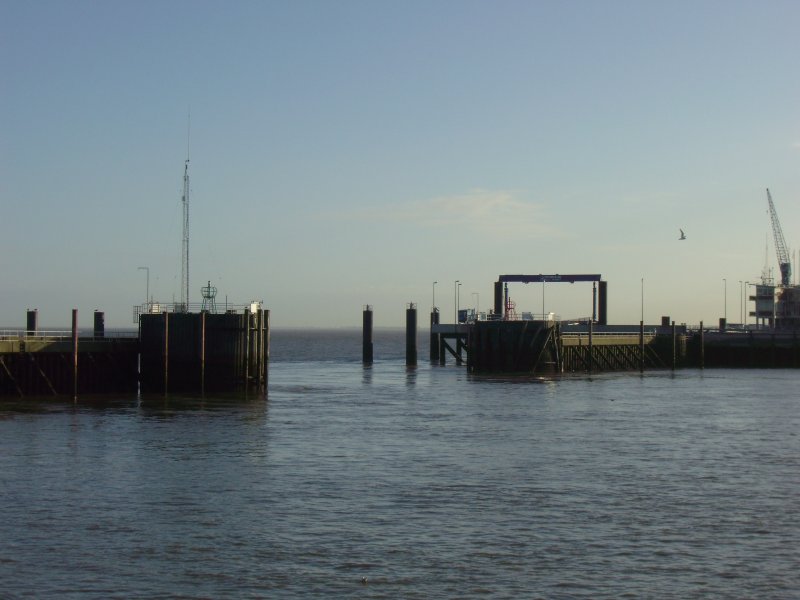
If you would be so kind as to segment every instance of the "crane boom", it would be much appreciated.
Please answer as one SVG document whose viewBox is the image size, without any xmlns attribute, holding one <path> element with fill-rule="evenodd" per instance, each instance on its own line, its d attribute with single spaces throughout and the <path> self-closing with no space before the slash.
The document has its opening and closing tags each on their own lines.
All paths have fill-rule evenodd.
<svg viewBox="0 0 800 600">
<path fill-rule="evenodd" d="M 776 251 L 781 275 L 781 283 L 785 286 L 790 285 L 791 277 L 791 262 L 777 214 L 769 189 L 766 189 L 769 209 L 775 242 Z"/>
</svg>

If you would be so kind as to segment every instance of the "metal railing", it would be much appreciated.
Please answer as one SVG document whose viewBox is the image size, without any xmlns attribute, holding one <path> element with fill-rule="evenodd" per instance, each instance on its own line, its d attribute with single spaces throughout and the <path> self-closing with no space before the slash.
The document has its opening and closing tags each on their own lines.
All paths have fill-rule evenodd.
<svg viewBox="0 0 800 600">
<path fill-rule="evenodd" d="M 67 341 L 72 339 L 72 331 L 68 329 L 31 331 L 24 329 L 5 329 L 0 331 L 0 341 L 15 341 L 19 340 L 28 342 L 33 341 Z M 107 340 L 137 338 L 139 333 L 134 330 L 105 330 L 103 336 L 95 336 L 94 330 L 79 330 L 78 335 L 83 342 L 89 339 L 96 341 L 105 341 Z"/>
<path fill-rule="evenodd" d="M 210 311 L 207 305 L 201 302 L 191 303 L 171 302 L 167 303 L 157 302 L 148 302 L 133 306 L 133 322 L 138 324 L 140 315 L 147 314 L 178 313 L 198 313 L 205 310 L 213 314 L 222 314 L 232 312 L 241 312 L 246 309 L 252 311 L 256 308 L 264 308 L 263 301 L 253 301 L 246 304 L 236 304 L 224 302 L 215 304 L 216 310 Z"/>
</svg>

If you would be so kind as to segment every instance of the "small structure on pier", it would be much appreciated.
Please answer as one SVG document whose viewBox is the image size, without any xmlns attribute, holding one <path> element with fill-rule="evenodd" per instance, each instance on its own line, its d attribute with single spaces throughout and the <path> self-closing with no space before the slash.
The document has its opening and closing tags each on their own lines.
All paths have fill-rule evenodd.
<svg viewBox="0 0 800 600">
<path fill-rule="evenodd" d="M 141 351 L 141 370 L 140 377 L 142 393 L 161 393 L 184 392 L 194 393 L 261 390 L 266 389 L 270 342 L 269 325 L 269 310 L 264 310 L 260 302 L 254 302 L 247 306 L 231 308 L 219 314 L 204 310 L 195 313 L 183 311 L 140 314 L 139 319 L 139 336 Z"/>
</svg>

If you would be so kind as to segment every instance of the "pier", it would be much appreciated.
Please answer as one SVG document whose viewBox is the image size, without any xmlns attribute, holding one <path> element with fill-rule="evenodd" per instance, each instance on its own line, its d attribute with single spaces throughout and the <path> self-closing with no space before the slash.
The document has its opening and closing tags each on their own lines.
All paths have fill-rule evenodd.
<svg viewBox="0 0 800 600">
<path fill-rule="evenodd" d="M 750 329 L 728 329 L 725 320 L 721 318 L 719 329 L 707 329 L 702 324 L 694 328 L 671 321 L 669 316 L 662 317 L 660 325 L 609 325 L 607 321 L 607 284 L 599 274 L 557 275 L 500 275 L 494 285 L 494 309 L 487 315 L 464 310 L 458 313 L 459 323 L 441 324 L 439 309 L 434 306 L 431 313 L 431 360 L 445 364 L 448 353 L 459 365 L 465 363 L 470 373 L 550 374 L 714 367 L 763 368 L 782 367 L 800 367 L 800 342 L 796 328 L 754 330 Z M 592 282 L 592 316 L 577 322 L 562 322 L 551 313 L 537 316 L 527 312 L 518 313 L 509 293 L 508 283 Z"/>
<path fill-rule="evenodd" d="M 661 325 L 625 325 L 567 324 L 552 320 L 508 320 L 504 321 L 477 321 L 458 325 L 438 324 L 431 327 L 431 337 L 440 347 L 438 362 L 443 365 L 448 354 L 460 365 L 464 363 L 470 373 L 538 374 L 543 375 L 692 368 L 800 368 L 800 335 L 795 331 L 722 331 L 705 328 L 702 323 L 695 328 L 664 321 Z"/>
<path fill-rule="evenodd" d="M 197 312 L 187 312 L 188 306 L 177 304 L 148 303 L 135 308 L 134 314 L 139 331 L 109 333 L 105 331 L 104 313 L 95 310 L 93 329 L 89 332 L 78 329 L 78 310 L 72 310 L 72 328 L 68 330 L 39 330 L 37 311 L 28 311 L 26 329 L 0 331 L 0 396 L 77 396 L 89 394 L 136 393 L 149 394 L 225 392 L 266 393 L 270 347 L 270 312 L 257 303 L 230 307 L 219 314 L 201 306 Z"/>
<path fill-rule="evenodd" d="M 121 334 L 107 335 L 104 326 L 104 314 L 98 310 L 94 314 L 94 327 L 91 333 L 78 330 L 78 310 L 72 310 L 72 328 L 68 330 L 38 330 L 37 311 L 28 311 L 28 327 L 23 330 L 8 330 L 0 332 L 0 396 L 76 396 L 82 394 L 117 393 L 136 392 L 138 384 L 139 341 L 135 334 Z"/>
</svg>

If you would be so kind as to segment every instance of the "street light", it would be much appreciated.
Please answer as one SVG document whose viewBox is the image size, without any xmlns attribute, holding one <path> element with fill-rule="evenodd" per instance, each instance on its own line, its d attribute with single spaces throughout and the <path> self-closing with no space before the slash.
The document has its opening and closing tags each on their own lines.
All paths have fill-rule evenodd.
<svg viewBox="0 0 800 600">
<path fill-rule="evenodd" d="M 460 284 L 460 280 L 455 280 L 454 285 L 454 303 L 455 309 L 454 320 L 454 324 L 458 324 L 458 287 Z"/>
<path fill-rule="evenodd" d="M 747 307 L 747 298 L 750 282 L 746 281 L 745 280 L 744 297 L 744 304 L 745 308 L 744 315 L 744 328 L 746 331 L 747 327 L 747 318 L 748 314 Z"/>
<path fill-rule="evenodd" d="M 644 279 L 642 276 L 641 281 L 641 322 L 644 323 Z"/>
<path fill-rule="evenodd" d="M 438 282 L 439 281 L 434 281 L 432 287 L 432 312 L 434 312 L 436 308 L 435 301 L 435 286 Z"/>
<path fill-rule="evenodd" d="M 740 324 L 744 323 L 743 322 L 742 315 L 743 317 L 743 281 L 739 280 L 740 286 L 740 299 L 739 297 L 740 303 L 739 301 L 740 307 Z"/>
<path fill-rule="evenodd" d="M 145 270 L 146 272 L 146 303 L 144 304 L 149 304 L 150 300 L 149 299 L 149 267 L 138 267 L 137 270 Z"/>
<path fill-rule="evenodd" d="M 460 292 L 461 282 L 459 281 L 457 288 L 457 313 L 460 312 Z M 458 317 L 456 322 L 457 324 L 458 322 Z"/>
<path fill-rule="evenodd" d="M 726 325 L 727 327 L 727 282 L 726 278 L 723 278 L 724 286 L 724 317 Z"/>
</svg>

